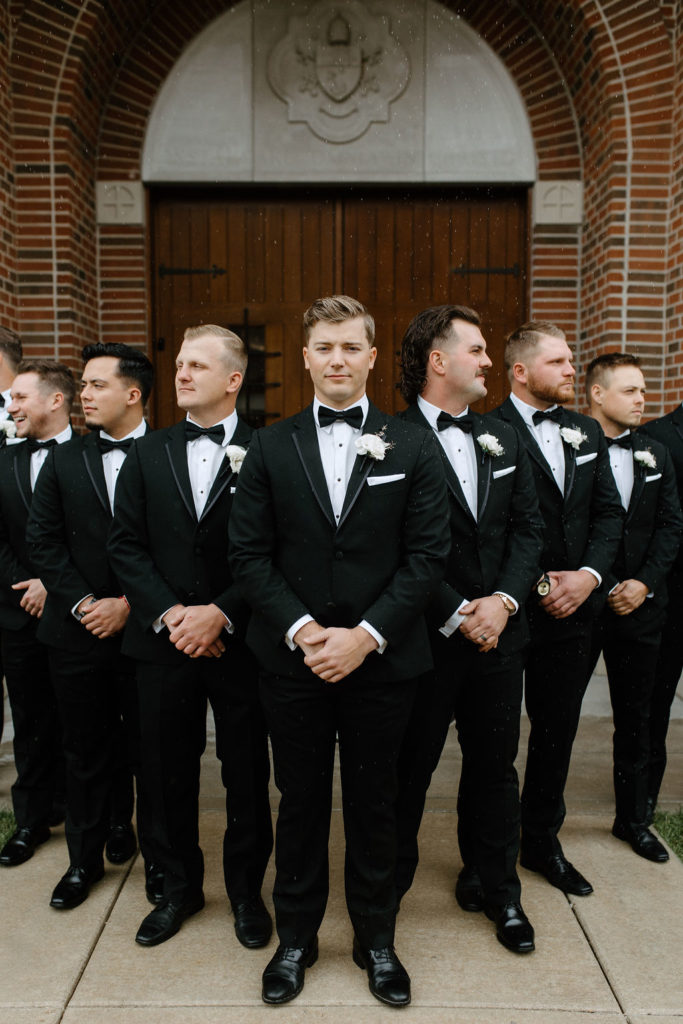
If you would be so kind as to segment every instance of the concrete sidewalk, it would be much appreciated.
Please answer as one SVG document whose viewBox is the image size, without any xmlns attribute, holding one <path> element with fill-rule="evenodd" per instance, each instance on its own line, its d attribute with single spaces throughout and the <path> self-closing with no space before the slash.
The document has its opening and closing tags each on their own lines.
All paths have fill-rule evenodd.
<svg viewBox="0 0 683 1024">
<path fill-rule="evenodd" d="M 415 886 L 402 905 L 395 944 L 413 979 L 413 1004 L 399 1015 L 408 1024 L 683 1024 L 683 864 L 674 857 L 665 865 L 649 864 L 612 836 L 611 727 L 604 677 L 597 675 L 591 683 L 576 744 L 567 798 L 570 813 L 561 837 L 568 856 L 593 883 L 596 892 L 588 898 L 568 898 L 531 873 L 521 870 L 524 906 L 536 929 L 537 952 L 524 958 L 507 952 L 496 940 L 492 924 L 483 915 L 462 913 L 452 895 L 459 864 L 456 835 L 455 792 L 460 763 L 453 731 L 430 791 L 422 833 L 422 860 Z M 352 936 L 342 897 L 343 838 L 339 794 L 335 797 L 331 845 L 331 898 L 320 936 L 321 956 L 307 973 L 305 989 L 294 1004 L 269 1009 L 260 1001 L 260 975 L 275 946 L 249 953 L 237 943 L 221 877 L 220 844 L 225 817 L 213 749 L 208 748 L 203 775 L 201 832 L 206 861 L 206 910 L 186 922 L 179 934 L 164 945 L 146 950 L 134 944 L 134 933 L 147 910 L 140 857 L 122 868 L 110 867 L 85 904 L 73 911 L 58 913 L 47 906 L 52 888 L 68 865 L 62 828 L 25 866 L 0 870 L 0 1024 L 253 1024 L 276 1019 L 284 1024 L 362 1024 L 389 1019 L 394 1011 L 376 1002 L 350 956 Z M 660 806 L 675 810 L 683 801 L 683 691 L 678 692 L 671 729 L 671 759 Z M 7 806 L 14 774 L 8 744 L 0 747 L 0 806 Z M 272 863 L 265 891 L 272 887 Z"/>
</svg>

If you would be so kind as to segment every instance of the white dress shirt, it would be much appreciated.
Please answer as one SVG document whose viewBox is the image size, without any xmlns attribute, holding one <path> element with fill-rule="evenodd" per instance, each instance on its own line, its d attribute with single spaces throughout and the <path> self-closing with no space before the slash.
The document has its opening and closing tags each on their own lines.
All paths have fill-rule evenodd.
<svg viewBox="0 0 683 1024">
<path fill-rule="evenodd" d="M 318 411 L 322 403 L 315 396 L 313 404 L 313 413 L 322 464 L 329 495 L 336 522 L 339 522 L 349 480 L 358 453 L 354 441 L 362 435 L 362 428 L 355 428 L 342 420 L 335 421 L 324 427 L 319 426 Z M 292 624 L 285 635 L 285 641 L 292 651 L 296 648 L 293 638 L 302 626 L 314 619 L 308 613 Z M 364 619 L 359 623 L 378 643 L 378 652 L 383 653 L 386 648 L 387 642 L 381 634 Z M 361 407 L 364 424 L 367 417 L 370 402 L 364 394 L 361 399 L 348 408 Z"/>
<path fill-rule="evenodd" d="M 559 489 L 564 495 L 565 467 L 564 447 L 560 432 L 560 425 L 551 420 L 546 419 L 535 425 L 532 415 L 539 410 L 524 401 L 514 394 L 510 395 L 512 402 L 537 442 L 550 468 Z M 556 403 L 545 411 L 551 411 L 557 407 Z"/>
<path fill-rule="evenodd" d="M 49 451 L 49 447 L 42 447 L 30 455 L 30 477 L 31 489 L 33 492 L 39 474 L 46 459 Z M 72 436 L 72 429 L 70 425 L 53 438 L 60 444 L 70 440 Z"/>
<path fill-rule="evenodd" d="M 127 455 L 126 451 L 114 448 L 111 452 L 102 452 L 102 463 L 110 506 L 113 513 L 115 492 L 118 475 Z M 111 436 L 102 429 L 99 433 L 102 438 L 113 442 L 141 437 L 146 433 L 147 425 L 143 418 L 136 428 L 123 438 L 118 439 Z"/>
<path fill-rule="evenodd" d="M 629 505 L 634 481 L 633 453 L 631 449 L 624 449 L 617 445 L 609 447 L 609 459 L 615 481 L 621 500 L 622 505 L 626 511 Z M 625 430 L 617 437 L 619 438 L 630 435 L 630 430 Z"/>
</svg>

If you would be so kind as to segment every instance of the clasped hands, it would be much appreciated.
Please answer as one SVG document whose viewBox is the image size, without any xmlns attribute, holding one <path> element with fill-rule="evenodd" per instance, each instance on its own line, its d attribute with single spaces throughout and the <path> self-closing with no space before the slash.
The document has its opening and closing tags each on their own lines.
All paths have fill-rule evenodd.
<svg viewBox="0 0 683 1024">
<path fill-rule="evenodd" d="M 485 653 L 497 647 L 499 637 L 508 622 L 509 614 L 499 597 L 492 595 L 475 599 L 457 610 L 460 614 L 466 617 L 459 627 L 461 634 L 478 646 L 480 653 Z"/>
<path fill-rule="evenodd" d="M 554 571 L 548 570 L 547 574 L 551 582 L 551 588 L 549 593 L 541 599 L 540 604 L 548 614 L 557 619 L 567 618 L 575 612 L 599 584 L 597 578 L 590 572 L 584 569 L 574 570 Z"/>
<path fill-rule="evenodd" d="M 362 625 L 350 629 L 338 627 L 323 628 L 316 621 L 309 621 L 302 626 L 293 637 L 293 641 L 304 653 L 304 663 L 317 675 L 326 682 L 335 683 L 341 680 L 361 665 L 367 655 L 378 647 L 377 641 Z"/>
<path fill-rule="evenodd" d="M 178 650 L 192 658 L 203 657 L 220 657 L 225 651 L 225 646 L 220 637 L 227 624 L 227 618 L 217 605 L 213 604 L 186 606 L 178 603 L 166 612 L 162 618 L 169 631 L 168 639 Z"/>
<path fill-rule="evenodd" d="M 95 636 L 102 639 L 115 635 L 124 628 L 129 614 L 129 607 L 126 601 L 121 598 L 108 597 L 99 599 L 88 597 L 79 604 L 76 610 L 81 615 L 80 624 Z"/>
</svg>

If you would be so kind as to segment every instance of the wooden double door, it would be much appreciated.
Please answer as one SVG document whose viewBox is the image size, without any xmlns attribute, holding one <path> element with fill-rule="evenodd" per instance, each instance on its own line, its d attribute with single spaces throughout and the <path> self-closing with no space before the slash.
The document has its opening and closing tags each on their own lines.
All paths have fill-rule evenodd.
<svg viewBox="0 0 683 1024">
<path fill-rule="evenodd" d="M 498 404 L 506 393 L 502 360 L 504 336 L 526 318 L 527 190 L 400 190 L 290 191 L 272 187 L 266 191 L 158 191 L 152 194 L 153 288 L 153 330 L 157 378 L 154 403 L 155 426 L 164 426 L 179 418 L 174 399 L 174 364 L 185 326 L 214 322 L 237 330 L 249 346 L 250 364 L 240 403 L 242 413 L 256 426 L 293 414 L 310 401 L 313 391 L 301 357 L 303 312 L 315 297 L 336 293 L 352 294 L 366 304 L 376 319 L 378 358 L 367 388 L 371 398 L 389 413 L 404 406 L 396 387 L 401 339 L 410 318 L 427 306 L 444 303 L 466 304 L 479 311 L 494 367 L 490 375 L 487 408 Z"/>
</svg>

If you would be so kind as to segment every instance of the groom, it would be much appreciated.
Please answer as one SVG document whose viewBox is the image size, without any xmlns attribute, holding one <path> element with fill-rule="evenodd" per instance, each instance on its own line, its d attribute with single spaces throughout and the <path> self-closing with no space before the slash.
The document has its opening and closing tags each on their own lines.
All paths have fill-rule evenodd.
<svg viewBox="0 0 683 1024">
<path fill-rule="evenodd" d="M 449 547 L 445 485 L 433 436 L 378 411 L 365 396 L 366 380 L 375 362 L 374 321 L 362 304 L 346 295 L 317 299 L 304 315 L 304 359 L 315 389 L 314 403 L 292 418 L 256 433 L 242 471 L 230 521 L 233 572 L 253 613 L 246 640 L 262 663 L 261 696 L 270 729 L 277 783 L 281 796 L 277 833 L 274 899 L 279 946 L 263 975 L 263 1000 L 271 1004 L 286 1003 L 302 991 L 305 969 L 318 959 L 317 935 L 328 897 L 328 847 L 335 740 L 338 733 L 346 836 L 345 895 L 355 934 L 353 956 L 358 966 L 367 970 L 371 993 L 387 1005 L 402 1006 L 410 1002 L 410 981 L 394 950 L 396 826 L 395 813 L 397 755 L 417 687 L 417 679 L 431 667 L 429 641 L 421 611 L 436 592 Z"/>
</svg>

